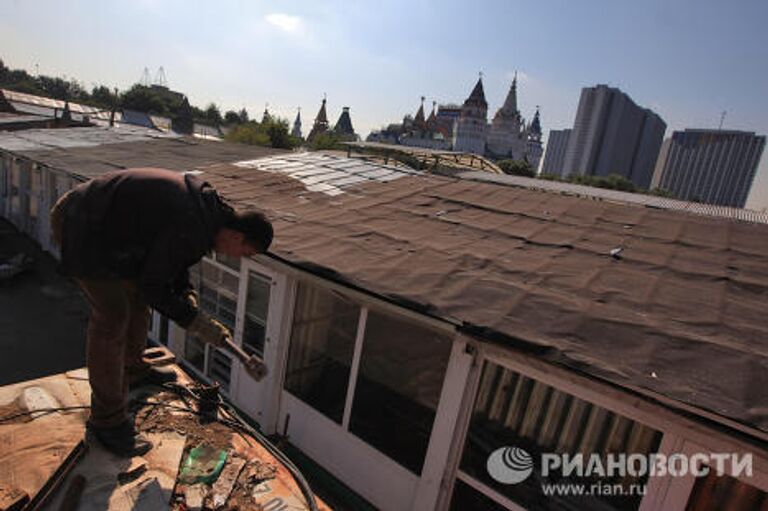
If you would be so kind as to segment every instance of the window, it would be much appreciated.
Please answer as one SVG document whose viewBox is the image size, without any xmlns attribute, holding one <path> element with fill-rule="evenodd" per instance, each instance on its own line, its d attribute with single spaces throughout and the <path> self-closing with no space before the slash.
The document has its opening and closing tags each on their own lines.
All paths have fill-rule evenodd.
<svg viewBox="0 0 768 511">
<path fill-rule="evenodd" d="M 263 358 L 270 295 L 271 279 L 252 270 L 249 274 L 242 342 L 243 349 L 248 353 L 257 355 Z"/>
<path fill-rule="evenodd" d="M 208 366 L 205 373 L 212 380 L 219 383 L 224 391 L 228 391 L 230 386 L 232 362 L 231 358 L 222 351 L 209 345 L 207 346 L 208 354 Z"/>
<path fill-rule="evenodd" d="M 317 410 L 338 423 L 342 422 L 360 312 L 360 307 L 344 297 L 332 292 L 301 283 L 298 289 L 285 384 L 287 390 Z"/>
<path fill-rule="evenodd" d="M 184 357 L 192 366 L 202 373 L 205 373 L 205 368 L 206 348 L 205 344 L 196 337 L 188 334 L 186 337 Z"/>
<path fill-rule="evenodd" d="M 645 479 L 630 476 L 594 480 L 542 477 L 537 469 L 541 453 L 598 455 L 617 454 L 649 454 L 658 450 L 662 433 L 651 428 L 493 363 L 486 362 L 482 375 L 460 465 L 459 479 L 479 483 L 471 486 L 482 486 L 492 489 L 484 495 L 492 498 L 494 492 L 529 509 L 567 510 L 576 509 L 630 510 L 638 508 L 642 495 L 635 494 L 621 497 L 601 495 L 576 497 L 571 495 L 545 496 L 542 491 L 542 483 L 586 483 L 617 484 L 626 487 L 645 484 Z M 508 446 L 521 448 L 530 454 L 534 461 L 534 470 L 529 478 L 518 484 L 501 485 L 489 476 L 486 464 L 490 454 L 497 449 Z M 452 505 L 452 509 L 460 510 L 468 494 L 479 490 L 462 486 L 455 490 L 454 495 L 459 507 Z"/>
<path fill-rule="evenodd" d="M 356 436 L 416 474 L 421 472 L 430 438 L 452 345 L 450 336 L 394 315 L 363 307 L 341 294 L 301 283 L 298 288 L 285 385 L 288 391 Z"/>
<path fill-rule="evenodd" d="M 232 331 L 235 327 L 236 317 L 236 308 L 239 280 L 239 274 L 208 260 L 204 260 L 190 269 L 191 282 L 199 291 L 199 307 L 218 320 Z M 185 359 L 201 373 L 213 380 L 218 382 L 225 391 L 229 389 L 231 378 L 232 359 L 226 353 L 211 346 L 206 345 L 193 336 L 187 334 L 185 346 Z M 160 328 L 160 340 L 167 342 L 168 326 L 161 321 Z"/>
<path fill-rule="evenodd" d="M 166 316 L 162 315 L 160 316 L 159 335 L 159 342 L 164 345 L 168 346 L 169 330 L 170 326 L 169 324 L 169 320 Z"/>
<path fill-rule="evenodd" d="M 215 260 L 220 263 L 229 268 L 239 273 L 241 264 L 241 258 L 215 253 Z"/>
<path fill-rule="evenodd" d="M 417 323 L 370 309 L 367 319 L 350 422 L 350 431 L 418 475 L 421 471 L 429 441 L 451 349 L 451 338 L 442 333 L 427 328 Z"/>
</svg>

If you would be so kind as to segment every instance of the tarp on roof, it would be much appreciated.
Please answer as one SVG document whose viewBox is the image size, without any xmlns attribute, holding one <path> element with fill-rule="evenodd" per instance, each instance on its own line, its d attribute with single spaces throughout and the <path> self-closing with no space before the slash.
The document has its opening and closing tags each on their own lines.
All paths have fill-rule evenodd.
<svg viewBox="0 0 768 511">
<path fill-rule="evenodd" d="M 243 166 L 224 165 L 208 168 L 202 176 L 238 207 L 260 207 L 274 217 L 276 235 L 272 250 L 276 256 L 311 271 L 358 287 L 435 316 L 459 323 L 480 337 L 533 353 L 543 359 L 627 388 L 642 389 L 768 432 L 768 282 L 768 225 L 756 224 L 432 175 L 407 174 L 387 181 L 368 179 L 349 184 L 340 195 L 310 191 L 302 174 L 301 159 L 318 156 L 289 155 Z M 307 166 L 333 168 L 330 155 L 326 164 L 308 160 Z M 312 184 L 326 184 L 320 176 Z"/>
</svg>

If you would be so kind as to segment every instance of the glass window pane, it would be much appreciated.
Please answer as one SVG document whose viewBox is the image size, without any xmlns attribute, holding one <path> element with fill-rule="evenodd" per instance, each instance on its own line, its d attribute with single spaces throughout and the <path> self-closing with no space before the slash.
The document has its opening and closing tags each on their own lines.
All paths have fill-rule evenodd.
<svg viewBox="0 0 768 511">
<path fill-rule="evenodd" d="M 450 511 L 463 511 L 472 510 L 495 511 L 507 511 L 507 508 L 497 503 L 479 491 L 460 480 L 456 480 L 450 506 Z"/>
<path fill-rule="evenodd" d="M 451 350 L 451 337 L 408 320 L 372 310 L 368 315 L 350 423 L 350 431 L 418 475 L 421 471 Z"/>
<path fill-rule="evenodd" d="M 254 354 L 261 357 L 263 356 L 265 339 L 265 325 L 255 321 L 248 317 L 245 317 L 242 345 L 244 350 L 249 354 Z"/>
<path fill-rule="evenodd" d="M 351 364 L 361 307 L 345 298 L 330 291 L 301 283 L 298 289 L 285 384 L 285 388 L 297 397 L 335 421 L 341 424 L 346 397 Z"/>
<path fill-rule="evenodd" d="M 246 309 L 249 316 L 259 320 L 263 323 L 266 323 L 270 296 L 271 279 L 255 272 L 250 272 L 248 282 L 248 293 L 246 305 Z"/>
<path fill-rule="evenodd" d="M 184 358 L 193 366 L 201 372 L 205 372 L 205 345 L 193 335 L 187 335 L 186 337 Z"/>
<path fill-rule="evenodd" d="M 241 258 L 237 257 L 230 256 L 222 254 L 216 253 L 216 260 L 222 264 L 238 272 L 240 271 Z"/>
<path fill-rule="evenodd" d="M 244 350 L 250 354 L 255 354 L 263 357 L 271 286 L 271 280 L 270 278 L 255 272 L 249 272 L 245 317 L 242 344 Z"/>
<path fill-rule="evenodd" d="M 218 382 L 223 390 L 228 390 L 231 377 L 231 367 L 232 363 L 230 358 L 217 348 L 209 347 L 209 357 L 210 357 L 207 375 L 214 381 Z"/>
<path fill-rule="evenodd" d="M 642 497 L 637 491 L 645 481 L 645 477 L 562 478 L 557 471 L 545 478 L 541 476 L 539 462 L 543 453 L 551 453 L 589 456 L 594 453 L 604 457 L 608 454 L 648 454 L 657 451 L 663 433 L 488 361 L 484 367 L 460 466 L 462 471 L 526 508 L 560 510 L 582 509 L 625 510 L 637 509 Z M 501 484 L 490 477 L 487 470 L 487 462 L 491 453 L 503 447 L 516 447 L 524 450 L 533 458 L 534 470 L 526 480 L 517 484 Z M 544 495 L 542 486 L 553 483 L 619 485 L 632 495 L 596 494 L 589 496 L 557 495 Z"/>
</svg>

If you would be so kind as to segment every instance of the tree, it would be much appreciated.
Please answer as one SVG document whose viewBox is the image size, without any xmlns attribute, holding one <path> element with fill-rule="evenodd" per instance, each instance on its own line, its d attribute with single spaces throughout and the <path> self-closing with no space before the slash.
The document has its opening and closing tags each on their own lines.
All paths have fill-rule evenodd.
<svg viewBox="0 0 768 511">
<path fill-rule="evenodd" d="M 239 114 L 232 110 L 228 110 L 224 115 L 224 120 L 225 124 L 231 125 L 236 124 L 240 124 L 241 120 Z"/>
<path fill-rule="evenodd" d="M 265 146 L 271 146 L 269 135 L 263 130 L 261 126 L 254 122 L 236 125 L 225 137 L 226 140 L 233 142 L 252 145 Z"/>
<path fill-rule="evenodd" d="M 535 171 L 527 161 L 521 161 L 509 159 L 501 160 L 497 162 L 498 165 L 505 174 L 529 177 L 536 177 Z"/>
<path fill-rule="evenodd" d="M 326 132 L 318 135 L 310 142 L 310 147 L 314 150 L 339 150 L 344 149 L 341 138 L 337 135 L 331 132 Z"/>
<path fill-rule="evenodd" d="M 243 107 L 238 114 L 240 118 L 240 123 L 245 123 L 249 122 L 249 116 L 247 110 Z"/>
<path fill-rule="evenodd" d="M 192 109 L 186 97 L 184 97 L 180 106 L 172 119 L 172 129 L 179 133 L 188 134 L 192 134 L 194 127 L 194 121 Z"/>
<path fill-rule="evenodd" d="M 111 109 L 117 102 L 118 98 L 116 97 L 116 93 L 111 92 L 108 87 L 101 85 L 92 88 L 90 102 L 94 105 L 106 109 Z"/>
<path fill-rule="evenodd" d="M 226 140 L 233 142 L 277 148 L 286 149 L 290 149 L 297 146 L 299 142 L 293 137 L 291 137 L 288 131 L 288 121 L 283 119 L 274 118 L 264 123 L 259 123 L 251 121 L 237 125 L 225 136 Z"/>
<path fill-rule="evenodd" d="M 206 108 L 204 114 L 205 120 L 215 126 L 221 125 L 223 120 L 220 110 L 216 104 L 212 102 Z"/>
<path fill-rule="evenodd" d="M 166 116 L 172 113 L 161 96 L 149 88 L 136 84 L 123 94 L 121 105 L 124 108 L 149 113 Z"/>
</svg>

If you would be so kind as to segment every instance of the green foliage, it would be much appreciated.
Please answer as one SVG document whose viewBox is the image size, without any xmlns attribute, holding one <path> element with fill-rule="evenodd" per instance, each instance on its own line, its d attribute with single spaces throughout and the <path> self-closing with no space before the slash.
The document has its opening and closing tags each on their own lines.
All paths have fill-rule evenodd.
<svg viewBox="0 0 768 511">
<path fill-rule="evenodd" d="M 497 161 L 498 165 L 505 174 L 529 177 L 536 177 L 536 172 L 527 161 L 520 161 L 509 159 Z"/>
<path fill-rule="evenodd" d="M 299 145 L 300 141 L 291 136 L 288 131 L 288 122 L 283 119 L 271 118 L 267 122 L 261 123 L 251 121 L 237 125 L 225 136 L 226 140 L 233 142 L 277 148 L 286 149 L 290 149 Z"/>
<path fill-rule="evenodd" d="M 164 116 L 171 116 L 177 110 L 180 105 L 170 105 L 168 101 L 160 94 L 148 87 L 142 85 L 136 84 L 123 94 L 121 104 L 123 108 Z"/>
<path fill-rule="evenodd" d="M 193 111 L 186 97 L 184 97 L 179 107 L 172 118 L 172 129 L 178 133 L 191 134 L 194 128 L 194 122 Z"/>
<path fill-rule="evenodd" d="M 671 191 L 660 188 L 655 188 L 649 191 L 648 190 L 648 194 L 656 196 L 672 198 L 675 198 L 674 194 Z"/>
<path fill-rule="evenodd" d="M 632 182 L 622 176 L 616 174 L 612 174 L 607 176 L 595 176 L 587 175 L 573 174 L 567 178 L 568 182 L 601 188 L 623 191 L 630 192 L 637 192 L 639 191 Z"/>
<path fill-rule="evenodd" d="M 345 146 L 342 145 L 343 139 L 338 135 L 331 132 L 325 132 L 315 137 L 309 144 L 313 150 L 344 150 Z"/>
<path fill-rule="evenodd" d="M 207 122 L 215 126 L 219 126 L 222 124 L 223 120 L 220 110 L 215 103 L 210 103 L 206 108 L 204 115 Z"/>
<path fill-rule="evenodd" d="M 238 113 L 232 110 L 227 110 L 224 115 L 224 123 L 228 125 L 237 124 L 241 123 L 240 117 Z"/>
</svg>

